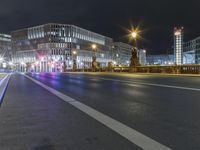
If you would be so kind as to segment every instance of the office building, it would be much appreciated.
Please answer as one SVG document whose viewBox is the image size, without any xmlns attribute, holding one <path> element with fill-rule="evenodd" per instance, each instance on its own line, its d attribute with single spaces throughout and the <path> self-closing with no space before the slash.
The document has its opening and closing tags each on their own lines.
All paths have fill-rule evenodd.
<svg viewBox="0 0 200 150">
<path fill-rule="evenodd" d="M 11 45 L 11 35 L 5 34 L 0 34 L 0 55 L 1 59 L 6 59 L 8 62 L 9 57 L 10 59 Z"/>
<path fill-rule="evenodd" d="M 141 65 L 146 65 L 146 50 L 142 49 L 138 51 L 139 63 Z"/>
<path fill-rule="evenodd" d="M 146 64 L 149 65 L 173 65 L 174 63 L 174 55 L 168 55 L 162 54 L 164 55 L 147 55 L 146 62 L 147 60 Z"/>
<path fill-rule="evenodd" d="M 96 52 L 97 60 L 99 67 L 107 67 L 108 63 L 113 61 L 112 55 L 113 45 L 113 39 L 90 31 L 73 25 L 63 24 L 50 23 L 42 25 L 23 29 L 11 32 L 12 38 L 13 58 L 13 62 L 18 64 L 18 69 L 25 71 L 29 70 L 43 72 L 52 72 L 63 71 L 64 67 L 67 69 L 72 69 L 75 62 L 78 69 L 85 68 L 91 68 L 92 59 L 93 51 L 91 45 L 96 44 Z"/>
<path fill-rule="evenodd" d="M 114 48 L 113 59 L 115 60 L 115 64 L 119 66 L 129 66 L 131 57 L 132 50 L 133 46 L 130 45 L 125 43 L 119 42 L 115 42 L 114 44 Z"/>
<path fill-rule="evenodd" d="M 199 64 L 200 64 L 200 37 L 198 37 L 194 39 L 184 43 L 184 53 L 193 58 L 193 59 L 192 63 Z"/>
<path fill-rule="evenodd" d="M 12 65 L 11 60 L 11 35 L 5 34 L 0 34 L 0 69 L 7 69 Z"/>
</svg>

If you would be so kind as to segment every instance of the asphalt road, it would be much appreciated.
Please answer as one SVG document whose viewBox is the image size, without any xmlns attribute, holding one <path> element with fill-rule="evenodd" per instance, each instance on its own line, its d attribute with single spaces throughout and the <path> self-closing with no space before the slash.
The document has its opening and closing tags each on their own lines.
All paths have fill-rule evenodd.
<svg viewBox="0 0 200 150">
<path fill-rule="evenodd" d="M 200 121 L 199 117 L 200 109 L 200 77 L 182 77 L 153 75 L 103 74 L 96 73 L 92 74 L 71 73 L 63 74 L 42 74 L 28 74 L 33 78 L 63 93 L 126 125 L 134 129 L 160 143 L 167 146 L 172 149 L 181 150 L 200 150 Z M 24 143 L 28 148 L 33 149 L 38 147 L 42 150 L 41 146 L 51 146 L 52 149 L 94 149 L 118 150 L 140 149 L 140 148 L 95 120 L 51 94 L 22 75 L 13 75 L 5 97 L 4 103 L 0 111 L 0 146 L 6 148 L 7 144 L 10 140 L 16 145 L 18 144 L 20 149 L 20 143 Z M 4 134 L 8 136 L 3 137 Z"/>
</svg>

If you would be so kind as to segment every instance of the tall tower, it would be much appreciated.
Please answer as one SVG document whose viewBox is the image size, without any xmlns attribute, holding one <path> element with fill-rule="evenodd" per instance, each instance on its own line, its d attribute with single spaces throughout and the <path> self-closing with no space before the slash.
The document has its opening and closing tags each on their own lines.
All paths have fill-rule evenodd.
<svg viewBox="0 0 200 150">
<path fill-rule="evenodd" d="M 176 65 L 181 65 L 183 62 L 183 38 L 184 28 L 182 27 L 180 28 L 174 28 L 174 61 Z"/>
</svg>

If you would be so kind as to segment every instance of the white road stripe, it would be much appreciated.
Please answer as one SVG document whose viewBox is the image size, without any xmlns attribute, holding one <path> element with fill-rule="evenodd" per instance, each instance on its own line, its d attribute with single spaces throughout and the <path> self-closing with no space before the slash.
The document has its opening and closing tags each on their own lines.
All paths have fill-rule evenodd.
<svg viewBox="0 0 200 150">
<path fill-rule="evenodd" d="M 3 100 L 4 95 L 9 81 L 11 76 L 11 74 L 7 74 L 1 81 L 0 79 L 0 106 Z"/>
<path fill-rule="evenodd" d="M 66 102 L 72 105 L 78 109 L 85 113 L 94 119 L 98 121 L 119 134 L 130 141 L 131 142 L 135 144 L 141 148 L 145 150 L 171 150 L 170 148 L 162 144 L 158 143 L 158 142 L 131 128 L 122 123 L 90 107 L 76 100 L 71 98 L 52 88 L 47 86 L 44 84 L 26 75 L 25 76 L 34 82 L 47 90 L 60 98 Z"/>
<path fill-rule="evenodd" d="M 124 83 L 132 84 L 143 85 L 154 86 L 167 88 L 171 88 L 184 90 L 199 91 L 200 91 L 200 89 L 198 88 L 185 87 L 179 86 L 170 85 L 160 84 L 151 83 L 139 82 L 132 81 L 122 80 L 108 78 L 104 78 L 96 77 L 92 78 L 88 77 L 91 79 L 98 79 L 110 81 L 114 81 Z"/>
</svg>

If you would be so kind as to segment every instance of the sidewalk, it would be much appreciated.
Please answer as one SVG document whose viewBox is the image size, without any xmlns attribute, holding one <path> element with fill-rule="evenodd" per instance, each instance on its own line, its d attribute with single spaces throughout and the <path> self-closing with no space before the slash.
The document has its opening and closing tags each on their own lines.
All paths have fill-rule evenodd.
<svg viewBox="0 0 200 150">
<path fill-rule="evenodd" d="M 139 149 L 139 148 L 117 134 L 78 110 L 51 94 L 22 75 L 18 74 L 11 75 L 10 81 L 4 100 L 0 109 L 0 149 L 3 150 L 103 150 L 109 150 L 113 149 L 118 150 L 124 149 L 128 150 L 135 149 Z"/>
</svg>

